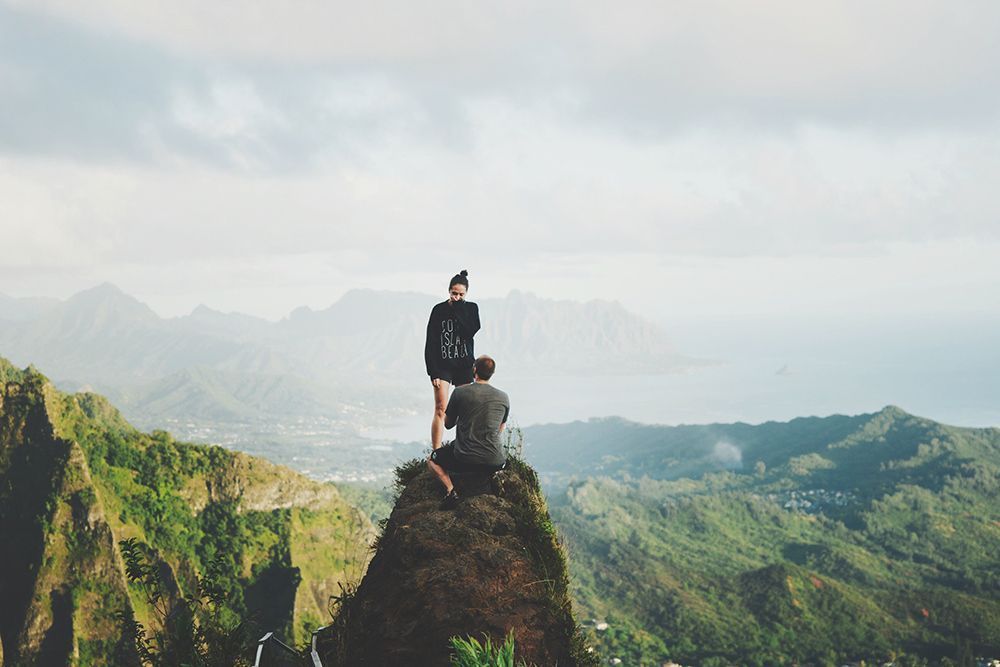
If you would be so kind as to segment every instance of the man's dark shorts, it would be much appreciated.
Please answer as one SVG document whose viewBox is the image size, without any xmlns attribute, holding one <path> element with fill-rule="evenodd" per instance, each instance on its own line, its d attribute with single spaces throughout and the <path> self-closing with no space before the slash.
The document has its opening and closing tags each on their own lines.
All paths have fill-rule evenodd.
<svg viewBox="0 0 1000 667">
<path fill-rule="evenodd" d="M 504 465 L 497 466 L 480 464 L 464 463 L 455 455 L 454 446 L 453 442 L 444 445 L 431 453 L 430 460 L 449 472 L 477 472 L 490 474 L 502 469 Z"/>
<path fill-rule="evenodd" d="M 451 369 L 437 370 L 431 378 L 432 380 L 436 377 L 448 382 L 454 386 L 460 386 L 472 383 L 474 378 L 473 373 L 473 369 L 471 366 L 464 369 Z"/>
</svg>

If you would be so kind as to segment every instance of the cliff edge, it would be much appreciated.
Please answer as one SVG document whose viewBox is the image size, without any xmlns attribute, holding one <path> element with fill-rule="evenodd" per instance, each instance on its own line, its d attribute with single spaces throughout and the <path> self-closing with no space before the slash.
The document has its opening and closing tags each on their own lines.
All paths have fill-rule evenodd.
<svg viewBox="0 0 1000 667">
<path fill-rule="evenodd" d="M 139 588 L 129 585 L 119 547 L 123 540 L 135 538 L 149 562 L 158 568 L 169 605 L 200 590 L 199 580 L 211 567 L 216 584 L 224 591 L 226 623 L 241 618 L 279 632 L 288 642 L 303 642 L 326 614 L 328 601 L 343 581 L 356 581 L 368 558 L 368 545 L 376 532 L 367 517 L 348 504 L 333 485 L 321 484 L 266 461 L 218 447 L 176 442 L 167 432 L 142 433 L 131 427 L 105 399 L 92 393 L 67 394 L 57 390 L 34 368 L 19 370 L 0 357 L 0 663 L 23 667 L 73 664 L 82 667 L 111 664 L 123 645 L 126 665 L 140 664 L 128 647 L 133 639 L 121 617 L 140 622 L 151 634 L 162 628 L 162 619 Z"/>
<path fill-rule="evenodd" d="M 482 495 L 465 499 L 452 511 L 439 510 L 443 489 L 419 459 L 397 469 L 398 499 L 376 545 L 376 552 L 358 589 L 341 600 L 336 621 L 321 634 L 318 645 L 325 665 L 449 665 L 451 636 L 482 638 L 485 633 L 498 643 L 511 631 L 515 635 L 515 660 L 542 666 L 596 664 L 584 645 L 572 613 L 565 554 L 558 541 L 534 470 L 518 458 L 511 458 L 507 469 L 501 473 L 502 487 L 498 495 Z"/>
</svg>

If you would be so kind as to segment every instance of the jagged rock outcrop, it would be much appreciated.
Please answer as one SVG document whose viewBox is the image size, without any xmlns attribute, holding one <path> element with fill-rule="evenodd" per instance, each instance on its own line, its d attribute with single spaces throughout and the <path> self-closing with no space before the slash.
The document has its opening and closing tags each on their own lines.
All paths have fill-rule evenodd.
<svg viewBox="0 0 1000 667">
<path fill-rule="evenodd" d="M 34 369 L 18 370 L 0 357 L 0 642 L 6 663 L 21 667 L 57 665 L 106 665 L 117 659 L 124 627 L 118 613 L 133 617 L 152 630 L 159 622 L 142 593 L 128 587 L 117 543 L 134 536 L 159 570 L 169 599 L 194 593 L 209 564 L 216 570 L 232 613 L 256 618 L 270 630 L 279 630 L 286 640 L 299 643 L 326 618 L 328 600 L 346 580 L 357 580 L 368 558 L 368 545 L 375 534 L 369 519 L 342 499 L 334 486 L 318 483 L 269 462 L 222 449 L 176 442 L 165 432 L 146 434 L 133 429 L 105 399 L 93 394 L 63 394 Z"/>
<path fill-rule="evenodd" d="M 482 638 L 485 633 L 498 643 L 512 630 L 516 643 L 515 658 L 540 666 L 590 664 L 591 656 L 585 649 L 571 611 L 565 555 L 557 540 L 534 471 L 520 460 L 511 459 L 500 496 L 490 494 L 467 498 L 451 511 L 438 509 L 443 489 L 418 460 L 397 470 L 401 492 L 377 545 L 376 553 L 356 593 L 344 598 L 334 624 L 324 632 L 320 643 L 325 665 L 449 665 L 451 636 Z"/>
<path fill-rule="evenodd" d="M 108 649 L 119 638 L 113 612 L 126 608 L 128 596 L 111 529 L 98 502 L 85 456 L 78 443 L 59 437 L 48 416 L 51 389 L 40 375 L 30 372 L 15 375 L 8 367 L 0 375 L 0 528 L 0 601 L 0 639 L 8 650 L 7 659 L 19 665 L 63 664 L 71 657 L 76 660 L 90 648 Z"/>
</svg>

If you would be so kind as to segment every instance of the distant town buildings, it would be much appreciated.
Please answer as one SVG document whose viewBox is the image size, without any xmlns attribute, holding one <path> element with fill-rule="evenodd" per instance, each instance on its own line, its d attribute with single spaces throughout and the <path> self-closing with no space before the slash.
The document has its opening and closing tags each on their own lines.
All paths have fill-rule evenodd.
<svg viewBox="0 0 1000 667">
<path fill-rule="evenodd" d="M 851 491 L 829 490 L 821 488 L 806 490 L 793 490 L 771 493 L 764 496 L 768 501 L 776 503 L 784 509 L 794 512 L 809 514 L 817 514 L 833 508 L 841 508 L 846 507 L 857 502 L 857 496 Z"/>
</svg>

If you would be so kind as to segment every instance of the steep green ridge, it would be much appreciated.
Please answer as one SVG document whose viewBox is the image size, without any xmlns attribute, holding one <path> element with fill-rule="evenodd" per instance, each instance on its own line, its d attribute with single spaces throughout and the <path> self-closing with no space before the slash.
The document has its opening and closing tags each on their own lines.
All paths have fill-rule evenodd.
<svg viewBox="0 0 1000 667">
<path fill-rule="evenodd" d="M 876 414 L 792 422 L 787 425 L 737 426 L 744 440 L 722 427 L 700 427 L 717 438 L 721 432 L 744 456 L 746 472 L 714 472 L 696 478 L 668 479 L 662 470 L 649 469 L 652 478 L 595 478 L 573 483 L 550 503 L 553 519 L 567 540 L 576 598 L 585 615 L 608 621 L 610 629 L 596 633 L 603 653 L 636 665 L 671 658 L 686 664 L 835 664 L 863 658 L 882 659 L 904 653 L 934 660 L 972 650 L 981 655 L 1000 656 L 1000 430 L 953 428 L 890 407 Z M 684 427 L 696 452 L 708 436 L 694 427 Z M 608 450 L 621 453 L 613 432 L 604 431 Z M 683 432 L 673 432 L 671 448 L 684 450 Z M 825 431 L 829 439 L 823 444 L 816 435 Z"/>
<path fill-rule="evenodd" d="M 215 561 L 221 569 L 214 574 L 227 587 L 231 617 L 255 618 L 262 627 L 279 630 L 289 641 L 300 641 L 326 618 L 328 601 L 342 582 L 359 579 L 367 559 L 367 545 L 373 534 L 370 521 L 342 499 L 334 486 L 315 483 L 287 469 L 226 449 L 175 442 L 167 432 L 141 433 L 131 427 L 107 401 L 93 393 L 64 394 L 55 390 L 45 377 L 33 369 L 19 370 L 0 358 L 0 550 L 0 634 L 5 660 L 13 664 L 103 664 L 121 635 L 114 614 L 125 610 L 147 625 L 155 622 L 140 593 L 127 587 L 116 542 L 129 537 L 139 538 L 159 565 L 173 596 L 192 594 L 196 577 Z"/>
</svg>

